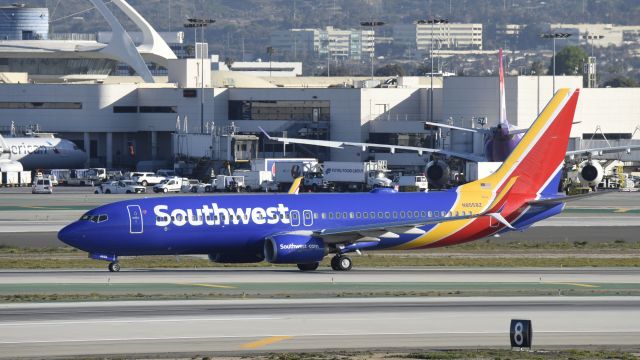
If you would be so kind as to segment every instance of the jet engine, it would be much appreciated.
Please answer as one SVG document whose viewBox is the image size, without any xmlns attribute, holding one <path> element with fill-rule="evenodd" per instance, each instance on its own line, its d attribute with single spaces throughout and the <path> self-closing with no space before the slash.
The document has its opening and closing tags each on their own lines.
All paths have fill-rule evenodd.
<svg viewBox="0 0 640 360">
<path fill-rule="evenodd" d="M 583 186 L 596 187 L 603 180 L 604 172 L 603 168 L 597 160 L 588 160 L 578 165 L 578 177 L 580 182 Z"/>
<path fill-rule="evenodd" d="M 306 264 L 320 262 L 328 252 L 328 248 L 324 243 L 322 239 L 313 237 L 311 235 L 293 234 L 284 234 L 280 235 L 275 235 L 266 239 L 264 246 L 264 254 L 266 261 L 276 264 Z"/>
<path fill-rule="evenodd" d="M 445 161 L 441 160 L 432 160 L 427 164 L 426 169 L 426 176 L 428 181 L 430 185 L 436 188 L 441 188 L 447 185 L 450 179 L 450 169 L 448 165 Z"/>
</svg>

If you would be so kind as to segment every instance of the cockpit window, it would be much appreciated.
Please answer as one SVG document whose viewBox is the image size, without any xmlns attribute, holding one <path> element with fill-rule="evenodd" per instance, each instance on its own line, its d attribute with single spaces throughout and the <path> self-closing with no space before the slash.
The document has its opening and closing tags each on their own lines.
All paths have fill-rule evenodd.
<svg viewBox="0 0 640 360">
<path fill-rule="evenodd" d="M 108 215 L 104 214 L 95 215 L 85 214 L 79 219 L 82 221 L 90 221 L 95 223 L 99 223 L 104 222 L 108 220 Z"/>
</svg>

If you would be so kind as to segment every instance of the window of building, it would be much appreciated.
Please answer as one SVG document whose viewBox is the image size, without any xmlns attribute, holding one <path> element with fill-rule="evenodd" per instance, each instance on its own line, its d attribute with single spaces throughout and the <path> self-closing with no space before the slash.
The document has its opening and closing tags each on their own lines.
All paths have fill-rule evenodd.
<svg viewBox="0 0 640 360">
<path fill-rule="evenodd" d="M 138 111 L 138 107 L 136 106 L 113 106 L 113 113 L 137 113 Z"/>
<path fill-rule="evenodd" d="M 82 109 L 82 102 L 0 102 L 0 109 L 59 109 L 63 110 L 68 109 Z"/>
<path fill-rule="evenodd" d="M 230 100 L 228 103 L 229 118 L 233 120 L 273 120 L 323 122 L 329 121 L 330 117 L 330 101 L 324 100 Z"/>
<path fill-rule="evenodd" d="M 140 106 L 139 109 L 140 113 L 177 113 L 177 107 L 175 106 Z"/>
<path fill-rule="evenodd" d="M 195 89 L 184 89 L 183 92 L 183 97 L 188 98 L 193 98 L 197 97 L 197 90 Z"/>
</svg>

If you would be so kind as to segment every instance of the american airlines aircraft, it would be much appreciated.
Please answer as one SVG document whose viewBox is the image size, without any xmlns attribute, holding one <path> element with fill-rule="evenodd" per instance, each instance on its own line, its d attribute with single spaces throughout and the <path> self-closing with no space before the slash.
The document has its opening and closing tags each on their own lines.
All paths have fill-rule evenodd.
<svg viewBox="0 0 640 360">
<path fill-rule="evenodd" d="M 53 136 L 47 137 L 2 137 L 0 134 L 0 160 L 7 160 L 20 162 L 25 170 L 48 169 L 52 169 L 65 168 L 69 169 L 82 167 L 85 163 L 87 159 L 87 154 L 72 142 L 68 140 L 57 138 Z"/>
<path fill-rule="evenodd" d="M 207 254 L 212 261 L 223 263 L 245 263 L 266 261 L 277 264 L 295 264 L 303 271 L 315 270 L 326 255 L 333 254 L 331 265 L 334 270 L 348 271 L 353 265 L 348 253 L 364 250 L 409 250 L 453 245 L 475 240 L 510 230 L 524 230 L 536 222 L 560 213 L 565 202 L 576 197 L 567 197 L 557 192 L 577 101 L 580 90 L 560 89 L 496 172 L 485 178 L 446 191 L 423 193 L 397 193 L 389 189 L 377 189 L 369 193 L 331 194 L 289 194 L 166 197 L 126 200 L 98 207 L 85 213 L 80 219 L 63 228 L 58 234 L 60 240 L 89 254 L 90 258 L 109 261 L 110 271 L 119 271 L 118 257 L 123 256 L 192 254 Z"/>
</svg>

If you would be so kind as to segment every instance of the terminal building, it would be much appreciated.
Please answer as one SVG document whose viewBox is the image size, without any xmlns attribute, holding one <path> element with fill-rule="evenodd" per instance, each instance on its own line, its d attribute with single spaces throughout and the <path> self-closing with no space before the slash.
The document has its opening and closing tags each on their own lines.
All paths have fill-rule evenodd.
<svg viewBox="0 0 640 360">
<path fill-rule="evenodd" d="M 275 76 L 223 69 L 220 61 L 213 67 L 211 57 L 203 55 L 188 59 L 177 59 L 155 31 L 150 33 L 156 47 L 144 47 L 145 57 L 166 65 L 167 76 L 153 76 L 138 64 L 145 61 L 141 50 L 138 56 L 118 56 L 118 61 L 133 64 L 132 69 L 141 73 L 130 76 L 93 76 L 86 74 L 76 80 L 38 73 L 0 72 L 0 126 L 7 127 L 12 123 L 19 127 L 38 124 L 41 131 L 53 132 L 73 141 L 89 153 L 89 166 L 132 169 L 140 163 L 152 161 L 170 166 L 177 158 L 222 159 L 229 156 L 229 145 L 253 157 L 317 157 L 323 160 L 352 161 L 387 160 L 390 167 L 421 171 L 430 159 L 429 154 L 393 153 L 357 148 L 323 149 L 307 146 L 272 143 L 263 136 L 261 128 L 273 135 L 314 139 L 395 144 L 466 151 L 481 154 L 483 139 L 463 132 L 425 128 L 424 121 L 430 120 L 457 126 L 472 127 L 496 125 L 499 116 L 498 77 L 435 77 L 433 83 L 429 77 L 378 78 Z M 607 139 L 614 146 L 640 141 L 640 107 L 636 104 L 640 94 L 639 88 L 595 88 L 582 89 L 572 133 L 572 147 L 599 146 Z M 528 127 L 553 95 L 554 82 L 551 76 L 519 76 L 506 78 L 507 117 L 512 124 L 522 128 Z M 583 77 L 556 76 L 555 87 L 582 88 Z M 15 48 L 3 49 L 0 42 L 0 65 L 7 53 L 16 56 Z M 220 138 L 232 135 L 245 136 L 234 145 Z M 640 161 L 638 153 L 620 155 L 624 159 Z M 255 152 L 244 149 L 253 145 L 246 139 L 258 139 Z M 102 48 L 108 48 L 110 44 L 97 43 Z"/>
</svg>

